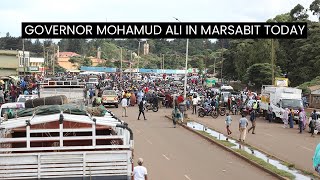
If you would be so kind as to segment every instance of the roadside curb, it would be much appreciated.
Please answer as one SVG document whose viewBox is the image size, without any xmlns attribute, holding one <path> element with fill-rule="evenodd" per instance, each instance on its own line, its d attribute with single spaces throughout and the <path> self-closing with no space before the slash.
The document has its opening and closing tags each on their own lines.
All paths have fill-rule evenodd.
<svg viewBox="0 0 320 180">
<path fill-rule="evenodd" d="M 216 141 L 215 141 L 208 137 L 194 130 L 183 124 L 179 123 L 178 123 L 179 125 L 192 132 L 196 134 L 210 142 L 210 143 L 215 144 L 230 152 L 239 157 L 247 162 L 264 171 L 272 175 L 277 178 L 281 179 L 282 180 L 288 180 L 288 178 L 281 176 L 267 169 L 253 161 L 252 161 L 246 157 L 242 155 L 228 147 Z M 164 116 L 170 120 L 172 120 L 172 118 L 166 115 Z"/>
<path fill-rule="evenodd" d="M 273 158 L 279 161 L 284 162 L 288 164 L 293 164 L 291 163 L 290 163 L 286 161 L 285 161 L 278 157 L 256 147 L 250 144 L 246 143 L 245 144 L 267 155 L 268 156 Z M 320 176 L 317 174 L 301 168 L 294 166 L 294 169 L 298 170 L 302 172 L 306 172 L 311 174 L 313 176 L 319 179 L 320 179 Z M 221 134 L 225 134 L 224 133 L 220 133 L 222 132 L 220 131 L 215 128 L 211 126 L 213 125 L 208 125 L 207 123 L 203 123 L 193 119 L 192 121 L 202 124 L 207 127 Z M 235 137 L 231 137 L 231 138 L 236 139 Z"/>
</svg>

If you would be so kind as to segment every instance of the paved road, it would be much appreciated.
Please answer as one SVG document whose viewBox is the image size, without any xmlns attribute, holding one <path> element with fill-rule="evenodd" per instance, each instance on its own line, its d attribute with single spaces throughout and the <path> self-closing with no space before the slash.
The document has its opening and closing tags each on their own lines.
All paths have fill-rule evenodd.
<svg viewBox="0 0 320 180">
<path fill-rule="evenodd" d="M 163 117 L 171 111 L 161 108 L 158 113 L 150 112 L 146 113 L 147 118 L 146 122 L 142 117 L 140 121 L 137 120 L 138 110 L 137 106 L 128 108 L 128 117 L 123 118 L 133 130 L 135 143 L 135 161 L 140 157 L 144 158 L 145 165 L 148 169 L 150 179 L 157 180 L 198 180 L 221 179 L 275 179 L 274 177 L 251 165 L 241 159 L 217 146 L 210 143 L 196 135 L 181 127 L 173 128 L 172 122 Z M 117 108 L 110 108 L 115 114 L 121 117 L 121 107 Z"/>
<path fill-rule="evenodd" d="M 246 143 L 254 146 L 264 151 L 277 157 L 293 164 L 297 167 L 311 172 L 315 172 L 312 166 L 312 159 L 315 148 L 319 142 L 320 135 L 318 135 L 314 138 L 310 137 L 311 134 L 308 133 L 306 127 L 306 131 L 302 134 L 298 134 L 298 125 L 294 125 L 294 129 L 284 129 L 282 124 L 278 123 L 269 123 L 261 117 L 257 119 L 256 130 L 255 134 L 248 134 L 246 139 Z M 208 116 L 203 118 L 193 115 L 191 109 L 188 113 L 189 118 L 197 121 L 209 127 L 211 127 L 225 134 L 226 134 L 225 121 L 225 116 L 219 116 L 216 120 Z M 233 121 L 231 126 L 232 136 L 233 138 L 238 139 L 240 134 L 238 128 L 238 123 L 240 118 L 240 114 L 236 116 L 232 116 Z M 250 122 L 248 127 L 252 127 Z M 250 116 L 247 116 L 248 121 Z"/>
</svg>

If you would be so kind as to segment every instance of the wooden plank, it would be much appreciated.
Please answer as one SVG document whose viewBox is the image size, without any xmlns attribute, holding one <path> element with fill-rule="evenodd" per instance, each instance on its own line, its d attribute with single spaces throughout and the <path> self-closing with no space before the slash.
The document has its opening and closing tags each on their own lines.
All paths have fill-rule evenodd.
<svg viewBox="0 0 320 180">
<path fill-rule="evenodd" d="M 91 170 L 126 170 L 127 172 L 127 166 L 111 166 L 109 167 L 87 167 L 85 168 L 88 172 L 91 168 Z"/>
<path fill-rule="evenodd" d="M 34 177 L 37 178 L 38 173 L 33 173 L 35 172 L 30 173 L 26 172 L 22 174 L 18 173 L 12 174 L 7 173 L 2 175 L 0 175 L 0 179 L 4 178 L 5 180 L 6 178 L 7 177 L 28 177 L 26 176 L 30 177 Z"/>
<path fill-rule="evenodd" d="M 0 166 L 0 170 L 9 169 L 23 169 L 27 168 L 29 169 L 38 168 L 38 165 L 23 165 L 15 164 L 12 164 L 8 165 L 2 165 Z"/>
<path fill-rule="evenodd" d="M 28 173 L 37 173 L 37 169 L 38 171 L 37 167 L 36 169 L 14 169 L 0 170 L 0 177 L 2 173 L 3 174 L 18 173 L 23 173 L 23 174 L 27 172 Z"/>
<path fill-rule="evenodd" d="M 56 168 L 60 167 L 64 167 L 67 165 L 63 164 L 59 164 L 58 163 L 54 164 L 41 164 L 41 168 L 44 168 L 42 169 L 47 168 L 49 168 L 58 167 Z M 83 164 L 77 163 L 68 163 L 68 167 L 83 167 Z"/>
<path fill-rule="evenodd" d="M 69 177 L 75 175 L 82 175 L 83 172 L 81 171 L 69 171 L 67 172 L 41 172 L 41 177 L 44 176 L 53 176 L 62 175 L 66 176 L 67 174 L 67 178 L 69 175 Z"/>
<path fill-rule="evenodd" d="M 81 171 L 81 173 L 82 175 L 83 167 L 73 168 L 75 167 L 65 167 L 57 168 L 51 167 L 53 168 L 43 168 L 40 170 L 41 174 L 44 172 L 62 172 Z"/>
<path fill-rule="evenodd" d="M 114 165 L 119 166 L 126 166 L 127 164 L 127 162 L 117 162 L 111 163 L 113 162 L 98 163 L 99 162 L 95 163 L 97 162 L 93 162 L 91 163 L 87 163 L 86 162 L 87 166 L 93 167 L 106 166 Z"/>
<path fill-rule="evenodd" d="M 30 137 L 30 142 L 48 141 L 56 141 L 60 140 L 60 137 Z M 79 140 L 90 140 L 94 138 L 93 136 L 64 136 L 63 139 L 64 141 Z M 29 139 L 27 138 L 1 138 L 0 141 L 0 143 L 4 143 L 19 142 L 25 142 Z M 113 136 L 107 135 L 109 136 L 96 136 L 96 139 L 121 139 L 121 140 L 125 137 L 123 136 Z"/>
<path fill-rule="evenodd" d="M 103 174 L 101 173 L 106 174 L 115 174 L 119 175 L 120 174 L 125 174 L 126 176 L 127 172 L 127 168 L 126 170 L 100 170 L 94 171 L 96 170 L 87 171 L 87 174 Z"/>
</svg>

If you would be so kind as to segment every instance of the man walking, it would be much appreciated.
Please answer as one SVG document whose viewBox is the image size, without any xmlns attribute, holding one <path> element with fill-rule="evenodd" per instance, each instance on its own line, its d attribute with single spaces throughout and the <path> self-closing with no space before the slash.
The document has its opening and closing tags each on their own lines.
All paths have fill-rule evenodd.
<svg viewBox="0 0 320 180">
<path fill-rule="evenodd" d="M 252 110 L 250 114 L 250 120 L 252 124 L 252 125 L 248 130 L 248 132 L 249 134 L 252 129 L 252 134 L 255 134 L 256 120 L 256 111 L 254 110 Z"/>
<path fill-rule="evenodd" d="M 149 179 L 147 177 L 147 171 L 146 167 L 143 166 L 143 160 L 144 159 L 140 158 L 138 160 L 138 166 L 134 167 L 133 173 L 132 180 L 145 180 Z"/>
<path fill-rule="evenodd" d="M 148 120 L 145 118 L 144 107 L 144 97 L 141 102 L 140 100 L 139 106 L 138 104 L 139 110 L 138 120 L 140 120 L 140 115 L 143 114 L 144 120 Z"/>
<path fill-rule="evenodd" d="M 226 123 L 226 127 L 228 136 L 232 134 L 231 130 L 230 129 L 231 124 L 232 120 L 231 115 L 230 117 L 229 113 L 226 113 L 226 121 L 225 119 Z M 228 140 L 228 137 L 225 139 Z"/>
<path fill-rule="evenodd" d="M 239 139 L 241 143 L 241 141 L 243 142 L 245 141 L 247 128 L 248 124 L 248 120 L 245 118 L 245 114 L 242 114 L 242 118 L 240 118 L 239 123 L 240 138 Z"/>
<path fill-rule="evenodd" d="M 299 133 L 301 134 L 304 128 L 304 120 L 305 116 L 304 118 L 304 112 L 303 114 L 301 107 L 299 110 Z"/>
<path fill-rule="evenodd" d="M 127 113 L 128 101 L 125 95 L 124 95 L 121 101 L 122 109 L 122 117 L 128 117 L 126 113 Z"/>
<path fill-rule="evenodd" d="M 193 109 L 193 113 L 191 114 L 196 114 L 197 112 L 196 113 L 197 108 L 198 100 L 196 96 L 193 96 L 192 101 Z"/>
</svg>

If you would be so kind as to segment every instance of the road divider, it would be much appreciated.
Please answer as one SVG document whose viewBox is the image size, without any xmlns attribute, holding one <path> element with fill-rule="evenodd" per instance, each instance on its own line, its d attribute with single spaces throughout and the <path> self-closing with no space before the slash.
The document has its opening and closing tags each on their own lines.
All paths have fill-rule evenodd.
<svg viewBox="0 0 320 180">
<path fill-rule="evenodd" d="M 260 151 L 242 143 L 238 143 L 238 141 L 234 140 L 229 137 L 224 136 L 223 134 L 209 128 L 199 123 L 188 120 L 184 123 L 178 123 L 183 127 L 196 134 L 204 138 L 210 142 L 215 144 L 232 153 L 253 165 L 259 168 L 280 179 L 294 179 L 309 180 L 314 177 L 311 177 L 312 173 L 304 172 L 294 169 L 294 165 L 290 165 L 289 163 L 272 158 Z M 169 119 L 172 120 L 170 116 L 165 116 Z"/>
</svg>

